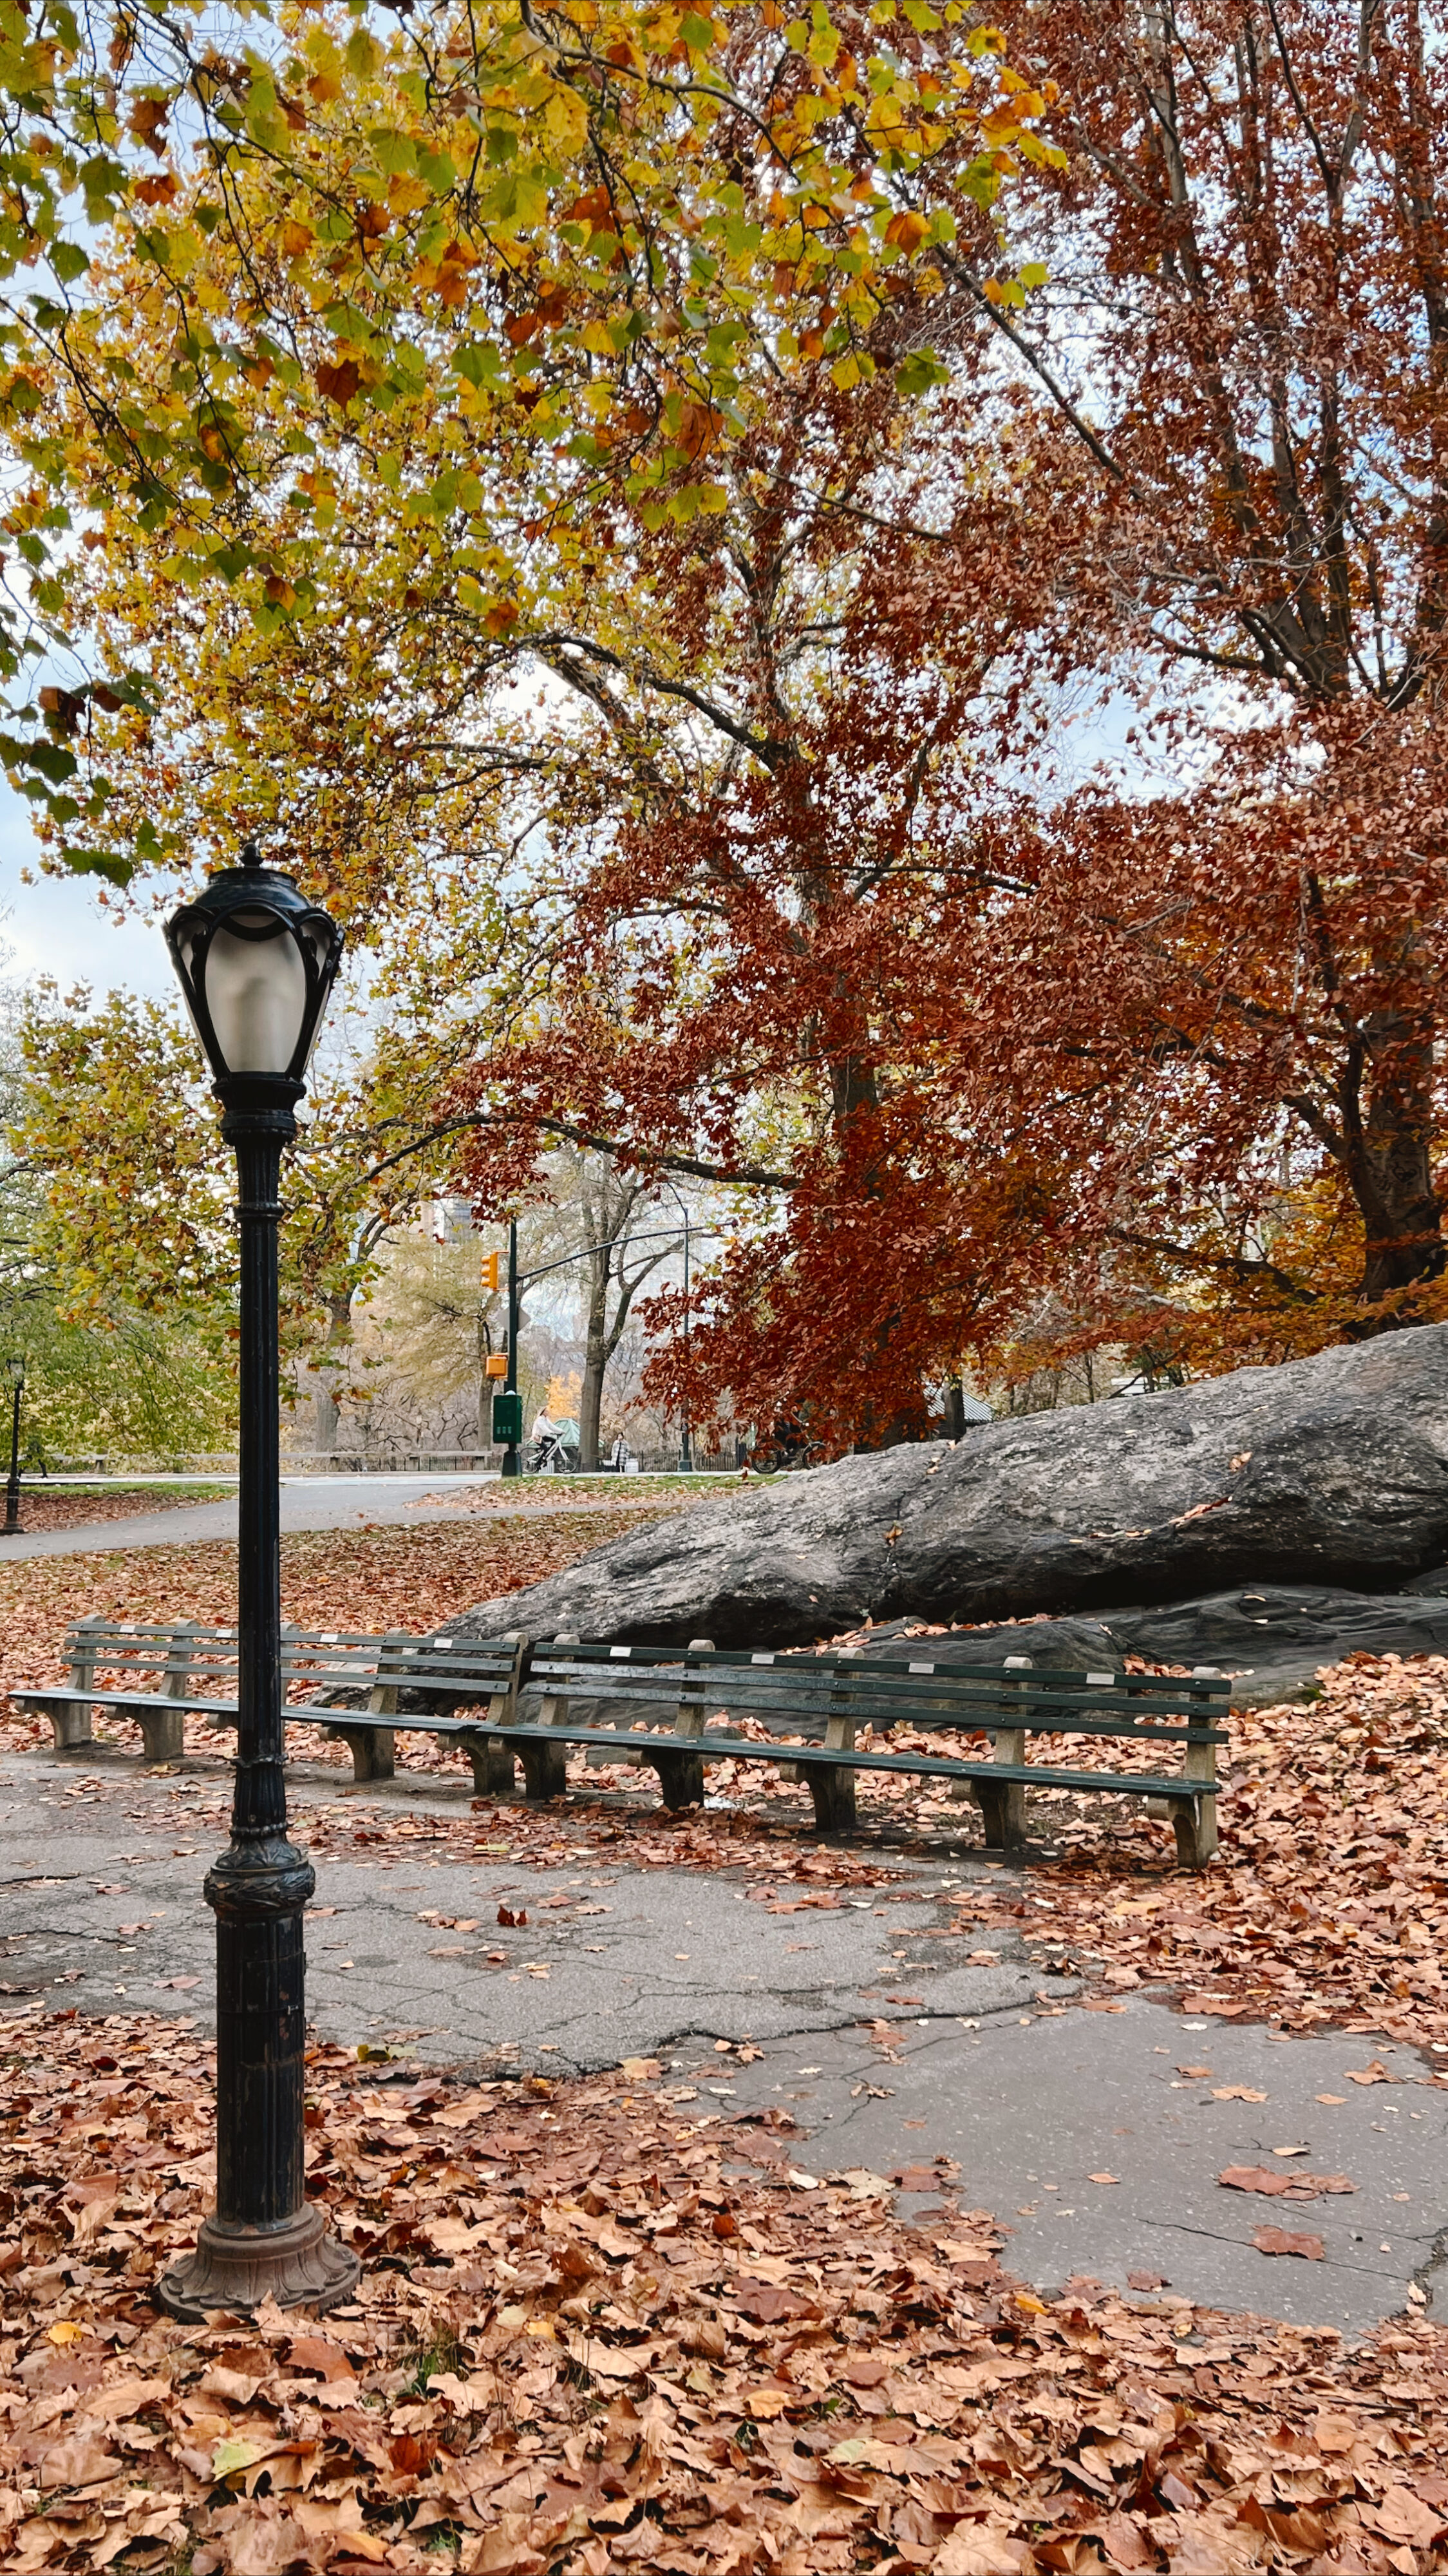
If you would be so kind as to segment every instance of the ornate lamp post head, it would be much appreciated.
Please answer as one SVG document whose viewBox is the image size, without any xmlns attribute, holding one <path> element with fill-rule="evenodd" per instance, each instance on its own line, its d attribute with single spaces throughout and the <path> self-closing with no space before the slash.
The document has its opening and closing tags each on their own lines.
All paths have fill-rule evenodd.
<svg viewBox="0 0 1448 2576">
<path fill-rule="evenodd" d="M 226 1106 L 238 1084 L 285 1083 L 299 1096 L 342 956 L 343 934 L 326 913 L 308 902 L 288 874 L 264 867 L 253 843 L 243 849 L 240 865 L 216 872 L 196 901 L 182 906 L 167 926 L 166 937 L 188 1011 Z"/>
</svg>

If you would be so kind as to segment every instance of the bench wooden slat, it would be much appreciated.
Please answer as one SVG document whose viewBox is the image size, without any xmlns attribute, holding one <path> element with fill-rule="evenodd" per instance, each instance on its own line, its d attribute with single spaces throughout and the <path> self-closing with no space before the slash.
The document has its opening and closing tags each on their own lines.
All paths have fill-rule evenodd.
<svg viewBox="0 0 1448 2576">
<path fill-rule="evenodd" d="M 851 1711 L 858 1722 L 960 1732 L 998 1732 L 1008 1725 L 1036 1733 L 1080 1733 L 1120 1739 L 1213 1745 L 1230 1741 L 1224 1730 L 1195 1723 L 1143 1726 L 1126 1717 L 1115 1719 L 1096 1714 L 1077 1716 L 1070 1708 L 1054 1706 L 1036 1714 L 1034 1700 L 1022 1711 L 1003 1703 L 998 1710 L 933 1706 L 925 1711 L 874 1708 L 867 1693 Z M 827 1720 L 839 1697 L 838 1684 L 830 1691 L 808 1696 L 793 1693 L 766 1700 L 733 1688 L 723 1695 L 731 1712 L 789 1724 L 794 1718 Z M 576 1696 L 617 1701 L 621 1706 L 672 1705 L 680 1689 L 677 1680 L 666 1690 L 644 1692 L 624 1686 L 612 1692 L 598 1690 L 591 1678 Z M 708 1691 L 706 1676 L 700 1690 L 706 1709 L 722 1695 Z M 527 1686 L 530 1691 L 538 1686 L 536 1671 L 530 1673 Z"/>
<path fill-rule="evenodd" d="M 16 1690 L 9 1693 L 14 1705 L 26 1711 L 58 1707 L 107 1707 L 123 1714 L 128 1711 L 177 1709 L 186 1714 L 219 1713 L 236 1719 L 236 1702 L 201 1697 L 178 1699 L 164 1693 L 136 1693 L 95 1689 L 80 1693 L 70 1686 L 51 1689 Z"/>
<path fill-rule="evenodd" d="M 1125 1795 L 1195 1800 L 1205 1793 L 1205 1784 L 1188 1782 L 1180 1775 L 1117 1774 L 962 1760 L 952 1757 L 891 1753 L 864 1748 L 850 1752 L 850 1767 L 993 1782 L 1005 1779 L 1040 1786 L 1120 1792 Z M 522 1724 L 498 1730 L 504 1742 L 565 1743 L 636 1751 L 661 1747 L 666 1738 L 641 1730 L 631 1737 L 623 1731 L 565 1724 Z M 787 1743 L 774 1746 L 707 1733 L 697 1740 L 699 1753 L 708 1760 L 730 1758 L 800 1766 L 839 1763 L 839 1752 L 827 1746 Z M 471 1732 L 462 1722 L 454 1722 L 459 1732 Z"/>
<path fill-rule="evenodd" d="M 1157 1714 L 1181 1717 L 1184 1695 L 1161 1692 L 1145 1695 L 1102 1689 L 1038 1687 L 1031 1676 L 986 1684 L 973 1675 L 959 1686 L 945 1675 L 935 1684 L 881 1682 L 877 1666 L 856 1672 L 843 1665 L 817 1672 L 784 1667 L 769 1675 L 740 1672 L 718 1677 L 707 1663 L 632 1672 L 620 1667 L 589 1667 L 585 1676 L 563 1659 L 535 1653 L 529 1667 L 528 1686 L 539 1691 L 570 1681 L 581 1696 L 649 1701 L 671 1698 L 684 1674 L 700 1683 L 707 1701 L 711 1678 L 718 1679 L 718 1696 L 732 1706 L 812 1705 L 830 1700 L 845 1682 L 852 1695 L 908 1714 L 969 1706 L 1014 1711 L 1022 1682 L 1026 1685 L 1030 1705 L 1058 1709 L 1065 1715 L 1086 1711 L 1103 1716 L 1118 1714 L 1133 1720 Z M 1201 1708 L 1201 1721 L 1225 1711 L 1225 1689 Z"/>
<path fill-rule="evenodd" d="M 1010 1657 L 997 1666 L 957 1665 L 923 1656 L 867 1657 L 861 1648 L 807 1654 L 799 1650 L 709 1649 L 681 1646 L 615 1646 L 587 1641 L 565 1647 L 556 1639 L 535 1644 L 530 1671 L 545 1672 L 555 1659 L 571 1671 L 583 1663 L 639 1669 L 704 1660 L 722 1671 L 763 1673 L 829 1671 L 843 1664 L 866 1679 L 929 1676 L 952 1686 L 976 1681 L 998 1690 L 1003 1678 L 1020 1677 L 1034 1684 L 1061 1685 L 1075 1692 L 1103 1686 L 1078 1667 L 1035 1666 L 1028 1657 Z M 1154 1674 L 1117 1673 L 1105 1677 L 1113 1689 L 1179 1700 L 1182 1694 L 1226 1698 L 1231 1686 L 1226 1676 L 1200 1674 L 1168 1678 Z"/>
</svg>

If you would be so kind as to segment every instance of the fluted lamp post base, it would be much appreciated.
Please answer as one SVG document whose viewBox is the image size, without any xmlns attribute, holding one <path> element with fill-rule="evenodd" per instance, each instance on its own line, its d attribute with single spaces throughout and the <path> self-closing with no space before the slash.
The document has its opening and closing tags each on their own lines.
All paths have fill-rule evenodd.
<svg viewBox="0 0 1448 2576">
<path fill-rule="evenodd" d="M 306 2308 L 320 2312 L 350 2299 L 359 2278 L 359 2259 L 327 2230 L 325 2212 L 311 2203 L 272 2229 L 229 2225 L 212 2213 L 200 2225 L 196 2250 L 158 2280 L 155 2295 L 172 2316 L 187 2322 L 200 2322 L 212 2310 L 249 2312 L 269 2298 L 281 2309 Z"/>
</svg>

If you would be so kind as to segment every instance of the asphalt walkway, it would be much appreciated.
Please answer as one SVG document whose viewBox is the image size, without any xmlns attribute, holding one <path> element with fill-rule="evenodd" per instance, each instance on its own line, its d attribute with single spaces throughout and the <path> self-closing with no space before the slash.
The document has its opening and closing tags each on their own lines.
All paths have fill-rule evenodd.
<svg viewBox="0 0 1448 2576">
<path fill-rule="evenodd" d="M 332 1477 L 312 1476 L 283 1477 L 281 1485 L 281 1530 L 323 1530 L 363 1525 L 456 1517 L 471 1489 L 498 1481 L 495 1475 L 367 1476 L 349 1474 Z M 161 1545 L 182 1545 L 236 1537 L 237 1503 L 235 1492 L 209 1502 L 157 1506 L 157 1510 L 11 1538 L 0 1549 L 0 1564 L 37 1557 L 135 1550 Z"/>
<path fill-rule="evenodd" d="M 580 1845 L 566 1864 L 544 1870 L 514 1862 L 501 1826 L 474 1856 L 433 1834 L 469 1813 L 467 1786 L 351 1787 L 313 1771 L 292 1778 L 298 1837 L 341 1820 L 379 1830 L 378 1857 L 319 1858 L 317 1903 L 309 1923 L 309 2013 L 325 2037 L 456 2061 L 567 2074 L 638 2058 L 698 2084 L 698 2117 L 785 2107 L 799 2124 L 798 2169 L 849 2172 L 864 2195 L 894 2191 L 928 2219 L 939 2156 L 967 2204 L 991 2210 L 1008 2233 L 1006 2261 L 1035 2285 L 1053 2290 L 1072 2276 L 1357 2333 L 1403 2307 L 1413 2283 L 1448 2312 L 1440 2245 L 1448 2234 L 1448 2092 L 1414 2051 L 1371 2038 L 1282 2036 L 1260 2026 L 1190 2020 L 1165 1999 L 1134 1995 L 1108 2011 L 1086 2011 L 1076 1981 L 1051 1977 L 1018 1931 L 941 1941 L 952 1890 L 992 1864 L 970 1854 L 948 1865 L 888 1856 L 897 1881 L 884 1889 L 791 1889 L 787 1848 L 763 1898 L 740 1874 L 630 1865 L 626 1844 Z M 214 1933 L 200 1881 L 223 1837 L 228 1783 L 221 1764 L 188 1763 L 182 1778 L 101 1753 L 0 1755 L 0 1992 L 100 2014 L 144 2010 L 210 2020 Z M 1295 2203 L 1222 2187 L 1217 2176 L 1233 2165 L 1340 2178 L 1352 2187 Z M 1270 2228 L 1321 2240 L 1321 2260 L 1266 2252 L 1253 2240 Z M 714 2043 L 754 2043 L 748 2063 Z"/>
<path fill-rule="evenodd" d="M 283 1532 L 348 1528 L 385 1523 L 438 1521 L 477 1516 L 471 1498 L 479 1489 L 501 1483 L 495 1471 L 472 1474 L 284 1475 L 281 1481 L 280 1525 Z M 157 1510 L 0 1540 L 0 1564 L 51 1556 L 128 1551 L 236 1537 L 237 1503 L 234 1492 L 211 1502 L 157 1506 Z M 619 1501 L 637 1497 L 639 1488 L 631 1479 L 530 1479 L 506 1489 L 520 1510 L 608 1513 Z M 674 1476 L 668 1479 L 690 1493 L 704 1490 L 705 1478 Z"/>
</svg>

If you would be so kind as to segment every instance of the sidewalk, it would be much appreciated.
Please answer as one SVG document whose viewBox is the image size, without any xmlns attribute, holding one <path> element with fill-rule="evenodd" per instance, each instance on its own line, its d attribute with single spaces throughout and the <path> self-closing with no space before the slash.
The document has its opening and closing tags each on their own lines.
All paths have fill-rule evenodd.
<svg viewBox="0 0 1448 2576">
<path fill-rule="evenodd" d="M 453 1517 L 459 1505 L 442 1498 L 498 1482 L 495 1472 L 446 1476 L 356 1475 L 282 1477 L 280 1526 L 284 1533 Z M 0 1540 L 0 1565 L 40 1557 L 125 1551 L 235 1537 L 237 1507 L 235 1494 L 211 1502 L 175 1506 L 116 1520 L 79 1524 L 65 1529 Z"/>
<path fill-rule="evenodd" d="M 840 2172 L 922 2218 L 939 2193 L 935 2159 L 951 2159 L 964 2203 L 996 2212 L 1011 2268 L 1047 2291 L 1082 2273 L 1121 2293 L 1151 2277 L 1183 2299 L 1355 2334 L 1410 2307 L 1410 2286 L 1444 2294 L 1434 2269 L 1448 2225 L 1448 2094 L 1413 2048 L 1329 2031 L 1309 2038 L 1182 2014 L 1165 1993 L 1138 1992 L 1101 2012 L 1079 2008 L 1080 1980 L 1048 1974 L 1018 1931 L 991 1930 L 973 1951 L 939 1940 L 951 1888 L 1000 1868 L 970 1854 L 947 1867 L 886 1853 L 891 1885 L 841 1889 L 834 1904 L 785 1881 L 753 1891 L 737 1871 L 638 1866 L 622 1841 L 539 1867 L 507 1851 L 505 1807 L 474 1829 L 467 1789 L 355 1789 L 292 1773 L 297 1840 L 317 1842 L 318 1901 L 308 1924 L 308 2011 L 320 2037 L 347 2047 L 399 2045 L 418 2062 L 560 2077 L 658 2059 L 669 2082 L 694 2084 L 691 2118 L 788 2111 L 804 2131 L 791 2153 L 805 2173 Z M 83 1763 L 34 1754 L 0 1757 L 0 1979 L 9 1994 L 92 2015 L 141 2011 L 212 2024 L 215 1932 L 200 1882 L 224 1836 L 228 1782 L 221 1765 L 188 1765 L 184 1781 L 115 1756 Z M 1221 2186 L 1229 2167 L 1329 2179 L 1338 2187 L 1300 2203 Z M 1321 2258 L 1272 2255 L 1257 2240 L 1282 2229 L 1321 2245 Z M 715 2044 L 749 2040 L 760 2053 L 745 2064 Z"/>
</svg>

